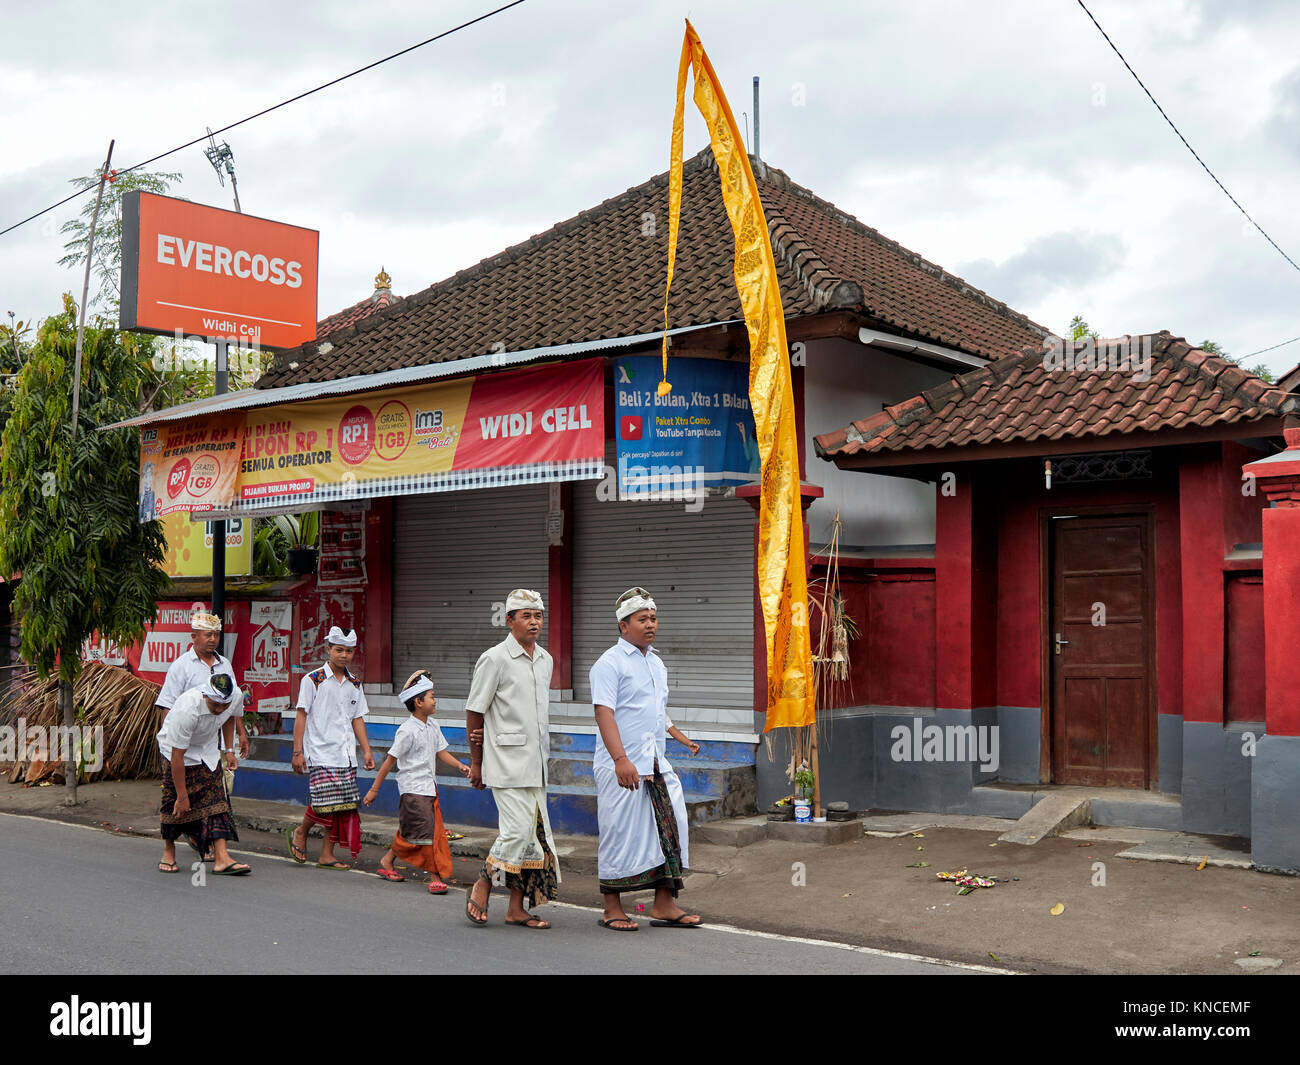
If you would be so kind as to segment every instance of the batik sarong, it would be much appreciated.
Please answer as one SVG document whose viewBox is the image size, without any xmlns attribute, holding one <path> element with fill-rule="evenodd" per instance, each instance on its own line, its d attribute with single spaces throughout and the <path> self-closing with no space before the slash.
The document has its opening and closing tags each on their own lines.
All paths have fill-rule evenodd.
<svg viewBox="0 0 1300 1065">
<path fill-rule="evenodd" d="M 554 899 L 561 878 L 550 829 L 544 788 L 493 788 L 493 795 L 498 809 L 499 833 L 489 852 L 480 876 L 491 881 L 498 870 L 504 874 L 506 888 L 523 892 L 530 905 L 536 905 L 539 898 L 545 900 Z"/>
<path fill-rule="evenodd" d="M 172 812 L 178 796 L 169 765 L 162 781 L 162 796 L 160 809 L 161 835 L 165 841 L 172 842 L 185 837 L 200 855 L 206 855 L 215 839 L 238 840 L 221 768 L 213 770 L 201 764 L 185 767 L 185 784 L 191 809 L 179 817 Z"/>
<path fill-rule="evenodd" d="M 355 767 L 312 767 L 309 772 L 309 805 L 305 814 L 311 822 L 327 829 L 331 843 L 346 845 L 354 859 L 361 851 L 360 824 L 358 812 L 360 800 Z"/>
</svg>

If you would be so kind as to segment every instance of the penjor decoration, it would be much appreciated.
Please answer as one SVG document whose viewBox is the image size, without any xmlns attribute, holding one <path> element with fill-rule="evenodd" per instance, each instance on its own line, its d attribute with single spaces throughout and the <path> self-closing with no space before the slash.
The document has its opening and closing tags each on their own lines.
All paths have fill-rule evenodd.
<svg viewBox="0 0 1300 1065">
<path fill-rule="evenodd" d="M 688 68 L 694 71 L 693 98 L 709 129 L 712 150 L 720 171 L 722 195 L 735 237 L 734 273 L 750 340 L 749 391 L 761 461 L 761 494 L 759 516 L 758 581 L 766 639 L 768 682 L 766 729 L 807 726 L 816 720 L 795 415 L 783 311 L 768 230 L 751 167 L 731 110 L 698 36 L 688 20 L 678 74 L 671 152 L 668 270 L 665 301 L 664 378 L 657 388 L 661 396 L 672 390 L 667 378 L 668 292 L 671 288 L 682 197 L 684 95 Z"/>
</svg>

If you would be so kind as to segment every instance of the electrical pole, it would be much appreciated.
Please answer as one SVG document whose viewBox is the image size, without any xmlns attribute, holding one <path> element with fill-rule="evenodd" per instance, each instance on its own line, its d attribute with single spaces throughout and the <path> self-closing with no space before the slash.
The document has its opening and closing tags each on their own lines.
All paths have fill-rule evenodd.
<svg viewBox="0 0 1300 1065">
<path fill-rule="evenodd" d="M 225 600 L 226 520 L 212 521 L 212 612 L 221 622 L 221 636 L 218 651 L 225 656 L 226 631 L 224 606 Z M 204 150 L 223 187 L 225 175 L 230 177 L 236 212 L 242 213 L 237 191 L 232 151 L 227 143 L 217 144 L 209 126 L 209 146 Z M 215 357 L 214 395 L 225 395 L 228 389 L 229 340 L 214 337 Z"/>
</svg>

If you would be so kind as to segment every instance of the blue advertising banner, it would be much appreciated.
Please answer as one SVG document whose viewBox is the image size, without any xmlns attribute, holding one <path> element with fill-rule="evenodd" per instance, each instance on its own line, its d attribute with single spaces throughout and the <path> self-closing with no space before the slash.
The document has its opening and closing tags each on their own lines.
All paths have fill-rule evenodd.
<svg viewBox="0 0 1300 1065">
<path fill-rule="evenodd" d="M 632 356 L 615 359 L 616 427 L 619 494 L 623 498 L 651 497 L 678 492 L 684 488 L 719 487 L 749 483 L 759 478 L 759 456 L 748 395 L 748 366 L 746 362 L 688 358 L 669 358 L 669 379 L 674 387 L 666 397 L 656 394 L 662 366 L 659 356 Z"/>
</svg>

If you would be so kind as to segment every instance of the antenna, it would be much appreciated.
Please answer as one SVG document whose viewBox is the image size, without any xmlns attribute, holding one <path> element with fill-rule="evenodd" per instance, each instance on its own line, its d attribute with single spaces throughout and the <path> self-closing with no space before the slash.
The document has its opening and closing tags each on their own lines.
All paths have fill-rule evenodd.
<svg viewBox="0 0 1300 1065">
<path fill-rule="evenodd" d="M 236 178 L 233 162 L 233 153 L 228 143 L 217 144 L 210 127 L 205 127 L 208 133 L 209 147 L 205 148 L 204 152 L 216 172 L 220 184 L 224 187 L 224 177 L 228 174 L 231 180 L 236 212 L 242 213 L 238 195 Z"/>
<path fill-rule="evenodd" d="M 753 154 L 759 162 L 760 170 L 762 170 L 760 147 L 760 124 L 759 101 L 759 76 L 755 75 L 753 79 Z"/>
</svg>

